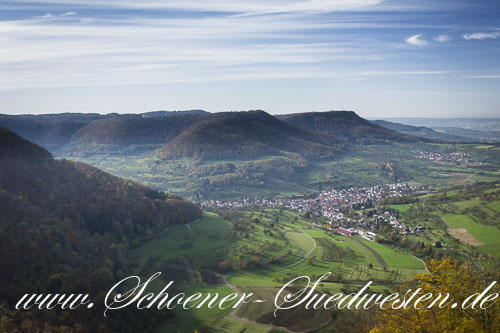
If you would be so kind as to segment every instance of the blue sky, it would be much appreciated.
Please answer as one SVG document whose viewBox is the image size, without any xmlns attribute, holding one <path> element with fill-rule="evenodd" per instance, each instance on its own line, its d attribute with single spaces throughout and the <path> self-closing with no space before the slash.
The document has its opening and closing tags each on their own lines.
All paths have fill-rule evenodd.
<svg viewBox="0 0 500 333">
<path fill-rule="evenodd" d="M 353 110 L 366 117 L 500 117 L 500 1 L 426 0 L 176 0 L 169 1 L 97 0 L 4 1 L 0 1 L 0 114 L 76 112 L 125 113 L 159 110 L 203 109 L 211 111 L 262 109 L 274 114 L 310 111 Z"/>
</svg>

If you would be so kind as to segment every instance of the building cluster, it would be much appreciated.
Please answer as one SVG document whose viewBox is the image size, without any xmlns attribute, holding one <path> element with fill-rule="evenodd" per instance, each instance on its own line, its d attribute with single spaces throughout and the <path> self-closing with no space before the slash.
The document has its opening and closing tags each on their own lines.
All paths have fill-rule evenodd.
<svg viewBox="0 0 500 333">
<path fill-rule="evenodd" d="M 316 224 L 313 227 L 332 230 L 341 235 L 352 236 L 359 236 L 371 241 L 375 240 L 375 236 L 374 232 L 381 225 L 388 225 L 402 235 L 414 234 L 419 233 L 424 231 L 424 228 L 420 226 L 414 227 L 407 226 L 398 220 L 396 216 L 392 212 L 381 207 L 377 207 L 368 211 L 351 211 L 348 216 L 342 215 L 339 219 L 331 220 L 329 224 L 320 225 Z"/>
<path fill-rule="evenodd" d="M 381 199 L 397 198 L 425 191 L 425 186 L 410 185 L 402 183 L 394 183 L 369 187 L 353 188 L 338 190 L 334 189 L 322 192 L 314 198 L 308 198 L 268 199 L 228 201 L 211 200 L 202 202 L 202 206 L 206 208 L 234 208 L 254 205 L 263 208 L 282 208 L 300 212 L 308 212 L 326 218 L 330 223 L 321 226 L 315 225 L 317 227 L 332 229 L 343 228 L 354 234 L 372 240 L 375 236 L 367 233 L 376 230 L 378 223 L 384 223 L 390 225 L 402 234 L 416 232 L 412 228 L 408 228 L 397 220 L 394 214 L 379 207 L 374 208 Z"/>
<path fill-rule="evenodd" d="M 212 200 L 200 202 L 202 206 L 208 208 L 231 208 L 255 205 L 261 208 L 283 208 L 301 212 L 311 211 L 330 219 L 335 219 L 339 212 L 339 208 L 348 207 L 354 209 L 361 209 L 370 208 L 380 200 L 382 199 L 402 197 L 417 192 L 425 191 L 425 186 L 410 185 L 403 183 L 394 183 L 369 187 L 351 188 L 339 190 L 333 189 L 328 191 L 324 191 L 315 197 L 311 198 L 296 197 L 288 198 L 266 199 L 247 200 L 247 199 L 228 201 Z"/>
<path fill-rule="evenodd" d="M 418 151 L 412 151 L 414 158 L 425 160 L 436 161 L 450 162 L 464 164 L 477 163 L 481 163 L 471 159 L 470 154 L 461 152 L 455 152 L 444 154 L 434 152 Z"/>
</svg>

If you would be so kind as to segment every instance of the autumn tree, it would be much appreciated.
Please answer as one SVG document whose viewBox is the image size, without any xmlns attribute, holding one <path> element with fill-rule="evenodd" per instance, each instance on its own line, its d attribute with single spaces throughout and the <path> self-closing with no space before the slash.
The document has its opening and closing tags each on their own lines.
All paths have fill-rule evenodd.
<svg viewBox="0 0 500 333">
<path fill-rule="evenodd" d="M 462 304 L 469 296 L 480 293 L 484 290 L 494 281 L 498 281 L 500 277 L 499 272 L 492 272 L 465 264 L 458 264 L 449 258 L 441 261 L 431 260 L 428 266 L 429 273 L 415 276 L 416 286 L 407 285 L 399 291 L 404 293 L 410 288 L 421 288 L 421 294 L 432 293 L 435 297 L 440 294 L 444 297 L 448 292 L 453 300 L 448 306 L 439 309 L 438 305 L 442 298 L 429 310 L 426 306 L 418 310 L 410 306 L 406 309 L 393 309 L 389 307 L 385 310 L 380 310 L 375 320 L 375 327 L 371 333 L 395 332 L 500 332 L 500 302 L 488 302 L 488 309 L 470 308 L 462 309 Z M 496 283 L 487 294 L 500 293 L 500 286 Z M 452 303 L 457 303 L 456 307 L 452 307 Z"/>
</svg>

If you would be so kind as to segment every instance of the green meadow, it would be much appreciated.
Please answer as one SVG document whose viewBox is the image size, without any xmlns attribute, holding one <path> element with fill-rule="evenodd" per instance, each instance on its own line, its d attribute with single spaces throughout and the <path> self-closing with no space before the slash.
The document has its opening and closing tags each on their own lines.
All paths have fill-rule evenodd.
<svg viewBox="0 0 500 333">
<path fill-rule="evenodd" d="M 458 229 L 462 228 L 466 229 L 469 233 L 482 243 L 487 244 L 500 243 L 500 230 L 495 226 L 487 226 L 479 224 L 473 221 L 469 216 L 465 215 L 457 215 L 444 215 L 443 217 L 452 229 Z"/>
<path fill-rule="evenodd" d="M 498 183 L 482 183 L 484 184 L 465 185 L 465 184 L 443 189 L 439 192 L 420 196 L 418 202 L 410 204 L 392 205 L 390 207 L 398 210 L 401 214 L 402 221 L 411 225 L 422 225 L 429 229 L 421 235 L 419 241 L 432 245 L 438 240 L 443 244 L 456 250 L 463 256 L 470 256 L 475 259 L 482 254 L 488 257 L 500 258 L 500 204 Z M 465 228 L 466 232 L 460 231 Z M 447 233 L 448 228 L 452 229 Z"/>
<path fill-rule="evenodd" d="M 312 282 L 328 271 L 335 277 L 341 276 L 343 284 L 323 280 L 318 290 L 325 292 L 332 292 L 347 285 L 356 288 L 364 282 L 375 281 L 374 287 L 381 290 L 393 288 L 394 284 L 410 280 L 414 274 L 423 272 L 423 265 L 407 253 L 398 251 L 388 246 L 363 240 L 358 237 L 333 236 L 324 230 L 310 228 L 311 221 L 296 213 L 274 209 L 244 211 L 238 220 L 260 220 L 250 226 L 224 220 L 214 213 L 205 212 L 199 222 L 191 224 L 189 228 L 184 225 L 172 227 L 140 247 L 130 252 L 129 257 L 143 277 L 149 277 L 151 272 L 167 265 L 176 271 L 176 265 L 182 268 L 181 279 L 175 279 L 179 289 L 189 295 L 196 292 L 209 293 L 218 293 L 221 297 L 232 292 L 231 288 L 224 284 L 223 275 L 227 275 L 227 282 L 239 290 L 253 290 L 262 297 L 269 297 L 289 280 L 299 276 L 308 276 Z M 266 318 L 267 308 L 246 307 L 239 312 L 230 314 L 233 310 L 206 309 L 208 308 L 186 310 L 174 309 L 175 318 L 157 328 L 158 333 L 176 329 L 184 333 L 207 327 L 218 332 L 231 332 L 236 329 L 247 332 L 266 332 L 276 328 L 272 322 L 258 323 L 252 320 Z M 233 271 L 219 272 L 217 264 L 223 261 L 233 263 Z M 240 264 L 246 258 L 260 262 L 261 267 L 245 268 Z M 206 271 L 218 277 L 214 284 L 206 284 L 202 276 Z M 166 277 L 157 279 L 152 285 L 153 290 L 160 291 L 167 281 Z M 317 318 L 318 322 L 329 323 L 330 315 Z M 290 320 L 290 325 L 301 325 Z M 299 312 L 298 317 L 309 315 Z M 301 279 L 299 283 L 306 283 L 306 279 Z M 279 321 L 274 324 L 283 325 Z"/>
</svg>

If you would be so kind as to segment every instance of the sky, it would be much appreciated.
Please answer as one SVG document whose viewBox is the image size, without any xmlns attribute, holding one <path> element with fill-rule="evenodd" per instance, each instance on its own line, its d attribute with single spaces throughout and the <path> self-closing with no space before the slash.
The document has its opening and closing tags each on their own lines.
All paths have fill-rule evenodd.
<svg viewBox="0 0 500 333">
<path fill-rule="evenodd" d="M 158 110 L 204 109 L 210 112 L 261 109 L 273 114 L 335 110 L 352 110 L 364 117 L 500 117 L 500 1 L 496 0 L 212 0 L 48 0 L 1 0 L 0 5 L 0 113 L 9 114 L 77 112 L 117 113 L 137 113 Z"/>
</svg>

